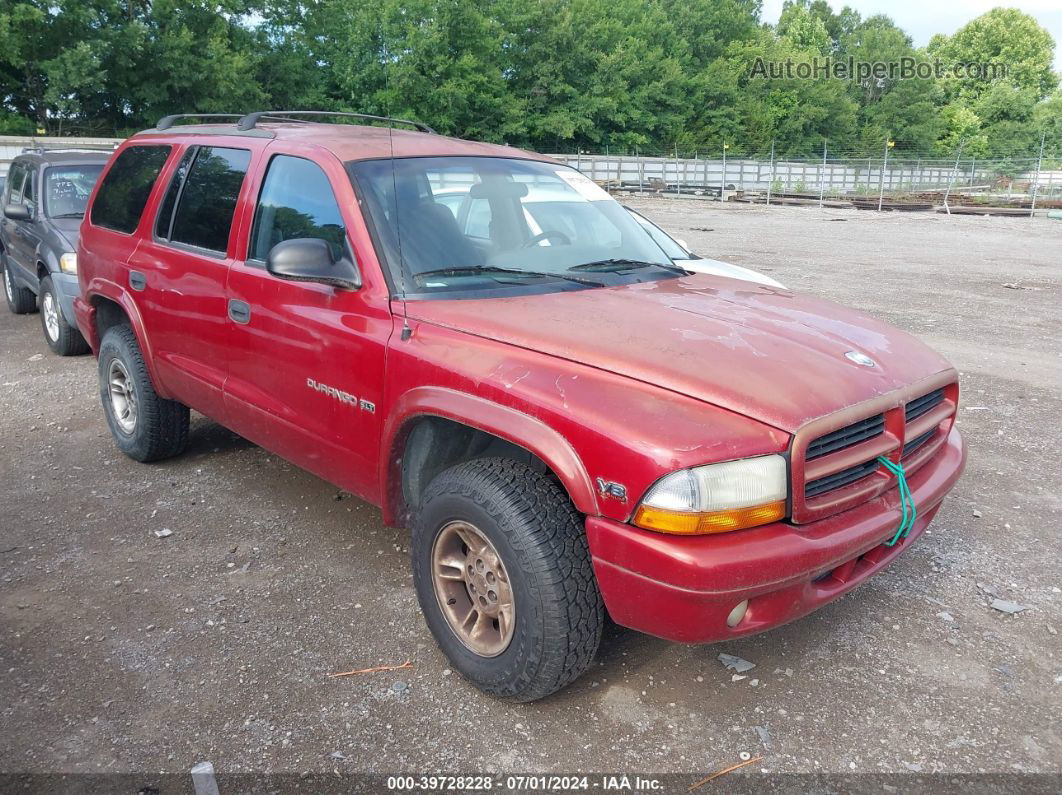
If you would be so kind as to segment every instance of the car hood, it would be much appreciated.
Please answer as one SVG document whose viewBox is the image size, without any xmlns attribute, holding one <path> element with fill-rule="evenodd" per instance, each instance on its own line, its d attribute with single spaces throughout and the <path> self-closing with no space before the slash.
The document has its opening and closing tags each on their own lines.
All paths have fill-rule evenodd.
<svg viewBox="0 0 1062 795">
<path fill-rule="evenodd" d="M 631 285 L 514 297 L 409 302 L 408 311 L 411 318 L 552 355 L 652 384 L 743 414 L 791 433 L 809 421 L 952 368 L 944 358 L 908 334 L 879 321 L 830 302 L 724 277 L 698 275 Z M 874 367 L 863 366 L 845 356 L 853 350 L 874 359 Z"/>
<path fill-rule="evenodd" d="M 65 242 L 66 246 L 65 251 L 76 252 L 80 234 L 80 229 L 83 218 L 54 218 L 49 220 L 50 225 L 53 227 L 55 235 L 60 238 L 60 242 Z"/>
</svg>

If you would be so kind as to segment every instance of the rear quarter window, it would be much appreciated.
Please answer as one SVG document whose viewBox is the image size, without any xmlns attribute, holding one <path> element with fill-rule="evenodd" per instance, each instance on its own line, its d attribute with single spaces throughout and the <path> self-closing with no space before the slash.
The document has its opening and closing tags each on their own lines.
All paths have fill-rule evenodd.
<svg viewBox="0 0 1062 795">
<path fill-rule="evenodd" d="M 129 234 L 136 230 L 154 184 L 171 151 L 172 146 L 146 145 L 128 147 L 120 153 L 103 179 L 92 205 L 90 219 L 93 225 Z"/>
</svg>

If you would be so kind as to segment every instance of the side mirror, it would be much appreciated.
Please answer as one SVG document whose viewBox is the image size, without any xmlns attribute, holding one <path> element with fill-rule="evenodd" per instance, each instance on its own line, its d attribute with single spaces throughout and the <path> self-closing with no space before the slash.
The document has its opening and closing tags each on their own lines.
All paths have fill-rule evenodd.
<svg viewBox="0 0 1062 795">
<path fill-rule="evenodd" d="M 27 206 L 20 204 L 9 204 L 4 207 L 4 214 L 8 219 L 16 221 L 27 221 L 31 220 L 31 214 Z"/>
<path fill-rule="evenodd" d="M 676 238 L 675 241 L 678 245 L 689 253 L 690 249 L 687 243 L 684 239 L 680 239 Z"/>
<path fill-rule="evenodd" d="M 326 241 L 318 238 L 299 238 L 280 242 L 269 251 L 266 262 L 267 271 L 278 278 L 288 280 L 321 283 L 344 289 L 358 289 L 362 286 L 361 275 L 355 262 L 345 256 L 335 260 L 330 246 Z"/>
</svg>

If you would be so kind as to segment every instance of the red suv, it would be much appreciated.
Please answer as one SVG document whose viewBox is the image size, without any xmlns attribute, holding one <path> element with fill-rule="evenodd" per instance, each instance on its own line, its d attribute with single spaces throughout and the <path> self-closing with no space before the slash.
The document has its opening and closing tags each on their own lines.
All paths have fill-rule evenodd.
<svg viewBox="0 0 1062 795">
<path fill-rule="evenodd" d="M 545 696 L 575 679 L 594 658 L 606 612 L 621 625 L 683 643 L 717 642 L 774 628 L 839 597 L 890 563 L 923 532 L 963 469 L 966 451 L 955 425 L 958 374 L 943 358 L 905 333 L 837 305 L 777 288 L 715 276 L 689 275 L 674 264 L 639 223 L 586 176 L 549 158 L 516 149 L 448 138 L 420 125 L 359 126 L 306 121 L 322 114 L 273 112 L 186 125 L 171 117 L 126 141 L 112 158 L 93 194 L 80 240 L 77 322 L 98 358 L 102 405 L 119 449 L 141 462 L 177 455 L 187 443 L 190 407 L 377 506 L 388 524 L 411 526 L 413 579 L 427 624 L 455 668 L 488 693 L 525 701 Z"/>
</svg>

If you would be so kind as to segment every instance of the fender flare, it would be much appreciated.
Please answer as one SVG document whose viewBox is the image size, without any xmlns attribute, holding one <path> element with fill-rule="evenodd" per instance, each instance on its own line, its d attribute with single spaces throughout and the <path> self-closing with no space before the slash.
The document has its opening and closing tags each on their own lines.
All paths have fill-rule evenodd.
<svg viewBox="0 0 1062 795">
<path fill-rule="evenodd" d="M 91 321 L 94 325 L 97 321 L 97 308 L 93 303 L 95 299 L 100 298 L 116 303 L 126 314 L 141 350 L 146 368 L 156 391 L 161 398 L 168 399 L 172 398 L 163 382 L 159 379 L 152 347 L 147 336 L 141 314 L 135 302 L 128 292 L 115 283 L 99 279 L 95 279 L 83 287 L 84 302 L 91 307 Z M 98 336 L 102 343 L 102 335 Z"/>
<path fill-rule="evenodd" d="M 599 513 L 596 493 L 583 462 L 565 437 L 542 421 L 525 413 L 478 396 L 444 387 L 422 386 L 405 393 L 395 404 L 385 424 L 381 449 L 380 482 L 384 520 L 388 524 L 396 523 L 401 493 L 400 457 L 394 453 L 400 447 L 417 419 L 424 417 L 439 417 L 455 421 L 506 440 L 533 453 L 557 475 L 577 510 L 586 515 L 595 515 Z"/>
<path fill-rule="evenodd" d="M 51 274 L 53 271 L 51 259 L 48 255 L 48 251 L 39 244 L 34 251 L 33 256 L 34 274 L 37 278 L 38 283 Z"/>
<path fill-rule="evenodd" d="M 43 241 L 39 241 L 34 253 L 35 265 L 35 271 L 40 269 L 36 266 L 42 266 L 45 272 L 44 277 L 37 273 L 39 280 L 43 280 L 46 276 L 53 274 L 60 271 L 59 260 L 50 246 L 46 246 Z"/>
</svg>

